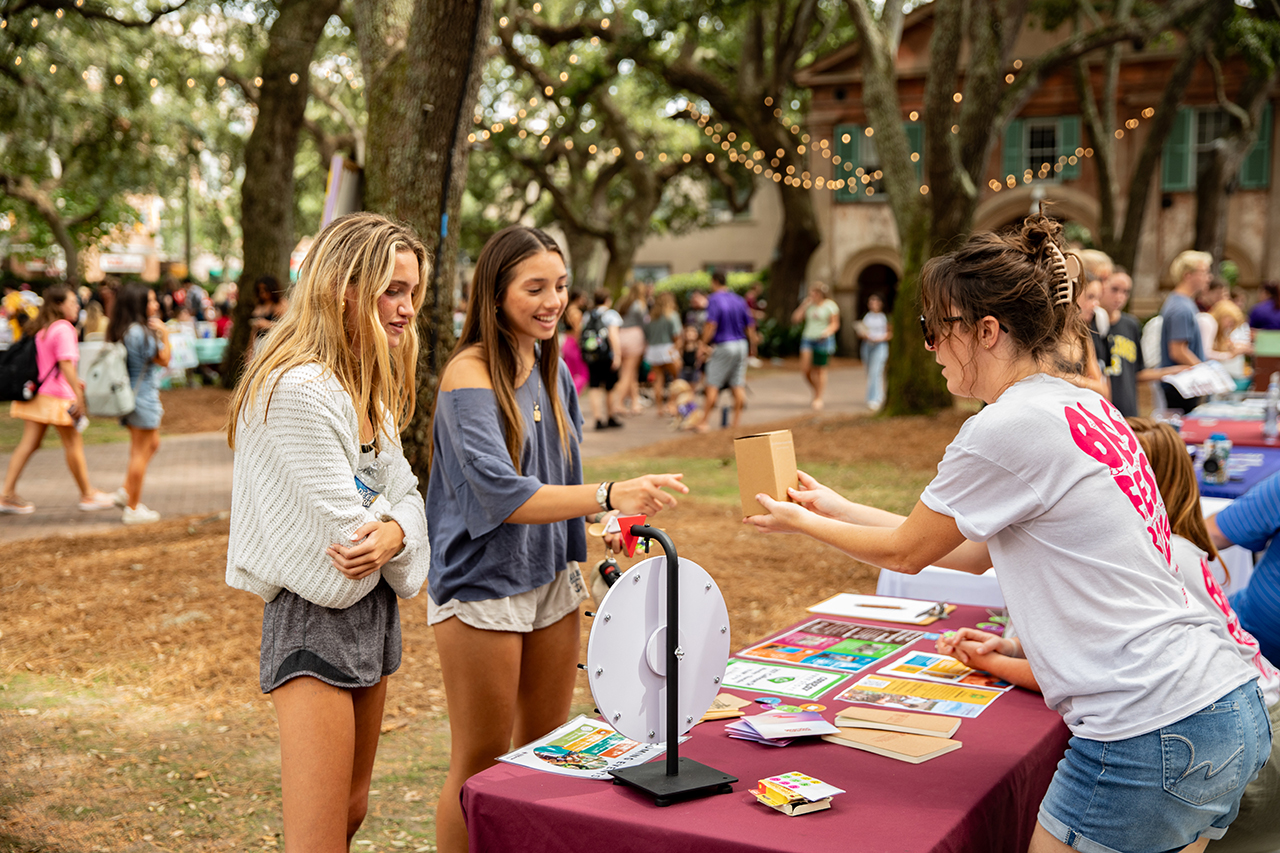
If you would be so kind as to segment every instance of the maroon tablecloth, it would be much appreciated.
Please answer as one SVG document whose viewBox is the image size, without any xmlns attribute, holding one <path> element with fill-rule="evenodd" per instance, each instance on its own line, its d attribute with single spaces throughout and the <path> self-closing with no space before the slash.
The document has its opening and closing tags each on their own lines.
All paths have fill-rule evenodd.
<svg viewBox="0 0 1280 853">
<path fill-rule="evenodd" d="M 500 764 L 470 779 L 461 794 L 473 851 L 644 853 L 756 853 L 766 851 L 805 853 L 833 850 L 908 853 L 1021 853 L 1027 848 L 1039 803 L 1070 736 L 1057 713 L 1046 707 L 1040 695 L 1014 688 L 975 719 L 964 720 L 954 736 L 964 747 L 918 766 L 817 740 L 776 748 L 727 738 L 720 720 L 697 725 L 679 753 L 739 778 L 731 793 L 661 807 L 637 790 L 600 781 L 586 781 Z M 748 790 L 762 777 L 798 770 L 845 789 L 829 810 L 791 818 L 758 804 Z M 987 619 L 982 608 L 960 607 L 949 619 L 922 630 L 947 630 Z M 846 704 L 832 698 L 861 675 L 843 683 L 820 699 L 829 720 Z M 921 640 L 912 649 L 932 648 L 932 641 Z"/>
<path fill-rule="evenodd" d="M 1280 438 L 1265 438 L 1262 434 L 1263 420 L 1240 420 L 1223 418 L 1188 416 L 1183 418 L 1180 429 L 1180 435 L 1187 444 L 1200 444 L 1213 433 L 1224 433 L 1235 446 L 1250 447 L 1280 447 Z"/>
</svg>

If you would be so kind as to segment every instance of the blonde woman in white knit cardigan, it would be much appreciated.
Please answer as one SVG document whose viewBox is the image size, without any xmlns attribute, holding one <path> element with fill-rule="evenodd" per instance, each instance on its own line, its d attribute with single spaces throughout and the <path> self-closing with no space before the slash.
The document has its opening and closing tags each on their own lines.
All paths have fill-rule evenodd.
<svg viewBox="0 0 1280 853">
<path fill-rule="evenodd" d="M 257 348 L 231 403 L 228 438 L 235 451 L 227 583 L 259 595 L 265 603 L 260 661 L 261 689 L 272 696 L 280 729 L 285 846 L 288 851 L 346 851 L 364 817 L 389 676 L 400 664 L 401 642 L 397 597 L 415 597 L 426 579 L 430 557 L 423 502 L 397 437 L 413 412 L 418 341 L 413 319 L 423 300 L 426 249 L 408 229 L 371 213 L 356 213 L 334 221 L 320 233 L 302 265 L 289 312 Z"/>
</svg>

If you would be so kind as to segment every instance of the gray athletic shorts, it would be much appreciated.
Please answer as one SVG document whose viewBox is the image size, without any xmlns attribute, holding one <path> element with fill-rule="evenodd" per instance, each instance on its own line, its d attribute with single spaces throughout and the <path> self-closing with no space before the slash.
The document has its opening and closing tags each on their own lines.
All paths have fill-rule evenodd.
<svg viewBox="0 0 1280 853">
<path fill-rule="evenodd" d="M 394 673 L 400 666 L 402 648 L 397 596 L 383 578 L 368 595 L 346 609 L 331 609 L 310 602 L 288 590 L 283 590 L 264 607 L 260 661 L 260 685 L 263 693 L 269 693 L 295 677 L 310 676 L 337 687 L 351 689 L 376 685 L 382 677 Z"/>
<path fill-rule="evenodd" d="M 745 338 L 716 344 L 704 368 L 704 376 L 707 387 L 718 390 L 727 387 L 741 387 L 745 385 L 745 380 L 749 347 Z"/>
<path fill-rule="evenodd" d="M 474 601 L 460 601 L 456 598 L 438 606 L 428 593 L 428 625 L 434 625 L 453 617 L 475 629 L 526 633 L 550 626 L 577 609 L 580 602 L 589 596 L 577 561 L 569 561 L 565 569 L 558 572 L 553 580 L 536 589 L 497 599 Z"/>
</svg>

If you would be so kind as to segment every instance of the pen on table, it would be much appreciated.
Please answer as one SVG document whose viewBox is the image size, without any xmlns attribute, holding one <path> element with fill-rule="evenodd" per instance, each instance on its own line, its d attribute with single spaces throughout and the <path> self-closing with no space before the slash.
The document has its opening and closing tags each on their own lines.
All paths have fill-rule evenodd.
<svg viewBox="0 0 1280 853">
<path fill-rule="evenodd" d="M 857 606 L 869 608 L 901 610 L 906 609 L 900 605 L 864 603 Z"/>
</svg>

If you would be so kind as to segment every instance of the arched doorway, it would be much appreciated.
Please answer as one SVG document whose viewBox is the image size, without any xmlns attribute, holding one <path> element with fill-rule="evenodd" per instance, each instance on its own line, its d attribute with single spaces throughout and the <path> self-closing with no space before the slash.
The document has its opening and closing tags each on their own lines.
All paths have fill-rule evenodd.
<svg viewBox="0 0 1280 853">
<path fill-rule="evenodd" d="M 856 314 L 858 319 L 866 313 L 868 299 L 873 295 L 879 295 L 884 302 L 886 315 L 892 313 L 896 299 L 899 276 L 892 268 L 884 264 L 875 263 L 867 266 L 858 274 L 857 287 Z"/>
</svg>

